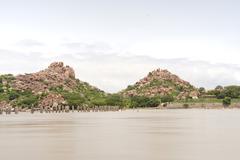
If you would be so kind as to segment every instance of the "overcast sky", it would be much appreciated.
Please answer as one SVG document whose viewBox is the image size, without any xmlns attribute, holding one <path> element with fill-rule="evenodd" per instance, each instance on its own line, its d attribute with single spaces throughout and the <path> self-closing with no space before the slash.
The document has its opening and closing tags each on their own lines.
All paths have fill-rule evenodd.
<svg viewBox="0 0 240 160">
<path fill-rule="evenodd" d="M 157 68 L 165 68 L 178 75 L 198 87 L 212 88 L 219 84 L 223 85 L 240 84 L 240 67 L 239 63 L 240 57 L 240 0 L 234 0 L 0 0 L 0 73 L 21 73 L 34 72 L 44 68 L 54 61 L 63 61 L 74 68 L 79 79 L 86 81 L 108 92 L 116 92 L 133 83 L 144 76 L 150 71 Z"/>
</svg>

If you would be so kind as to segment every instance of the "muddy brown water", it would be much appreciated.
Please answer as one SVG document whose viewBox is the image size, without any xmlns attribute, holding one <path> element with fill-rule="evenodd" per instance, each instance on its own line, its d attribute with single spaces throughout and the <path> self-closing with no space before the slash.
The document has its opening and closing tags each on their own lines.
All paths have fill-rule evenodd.
<svg viewBox="0 0 240 160">
<path fill-rule="evenodd" d="M 240 110 L 235 109 L 229 110 L 212 110 L 191 109 L 187 110 L 148 110 L 116 112 L 78 113 L 59 113 L 43 114 L 37 113 L 33 114 L 27 113 L 21 113 L 17 115 L 0 115 L 0 159 L 3 160 L 224 160 L 228 159 L 235 160 L 240 160 Z"/>
</svg>

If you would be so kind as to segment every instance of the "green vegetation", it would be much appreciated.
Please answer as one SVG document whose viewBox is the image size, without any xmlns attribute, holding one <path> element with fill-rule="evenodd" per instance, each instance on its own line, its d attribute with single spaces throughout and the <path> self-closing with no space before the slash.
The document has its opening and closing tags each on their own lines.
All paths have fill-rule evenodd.
<svg viewBox="0 0 240 160">
<path fill-rule="evenodd" d="M 106 106 L 106 98 L 104 97 L 97 97 L 93 98 L 90 102 L 90 106 Z"/>
<path fill-rule="evenodd" d="M 204 87 L 200 87 L 198 90 L 200 94 L 205 94 L 206 91 Z"/>
<path fill-rule="evenodd" d="M 133 85 L 129 85 L 126 90 L 127 91 L 135 89 L 135 86 Z"/>
<path fill-rule="evenodd" d="M 12 91 L 8 93 L 8 99 L 11 101 L 16 99 L 20 96 L 16 91 Z"/>
<path fill-rule="evenodd" d="M 162 103 L 171 102 L 175 101 L 174 100 L 174 97 L 171 95 L 163 95 L 165 96 L 161 96 L 161 98 L 160 98 Z"/>
<path fill-rule="evenodd" d="M 159 97 L 155 97 L 151 98 L 142 96 L 133 96 L 135 97 L 130 97 L 129 101 L 130 100 L 129 108 L 130 106 L 130 108 L 145 107 L 156 107 L 160 104 L 161 100 L 160 101 Z"/>
<path fill-rule="evenodd" d="M 231 86 L 225 86 L 225 87 L 218 85 L 215 89 L 207 91 L 203 88 L 199 88 L 199 91 L 201 96 L 197 99 L 176 100 L 175 101 L 175 102 L 180 103 L 189 103 L 187 104 L 196 103 L 217 103 L 225 105 L 223 106 L 228 106 L 232 104 L 230 103 L 240 103 L 240 86 L 233 85 Z"/>
<path fill-rule="evenodd" d="M 1 84 L 5 81 L 9 83 L 14 80 L 15 80 L 15 77 L 11 74 L 6 74 L 4 75 L 0 75 L 0 82 Z"/>
<path fill-rule="evenodd" d="M 5 101 L 12 104 L 12 105 L 17 106 L 23 106 L 27 107 L 30 106 L 35 105 L 38 103 L 39 99 L 39 97 L 34 95 L 31 91 L 26 91 L 22 92 L 14 90 L 11 86 L 12 83 L 15 78 L 14 76 L 10 74 L 5 74 L 7 75 L 0 75 L 0 101 Z"/>
<path fill-rule="evenodd" d="M 123 97 L 118 94 L 111 94 L 107 96 L 106 99 L 106 105 L 113 106 L 123 106 L 124 105 L 123 102 Z"/>
<path fill-rule="evenodd" d="M 63 92 L 63 96 L 64 98 L 70 106 L 73 106 L 82 105 L 85 101 L 84 97 L 79 94 L 80 93 L 75 93 Z"/>
<path fill-rule="evenodd" d="M 213 90 L 208 91 L 206 94 L 211 95 L 217 96 L 215 97 L 219 99 L 224 99 L 225 97 L 236 98 L 240 98 L 240 86 L 233 85 L 231 86 L 225 86 L 227 87 L 218 86 Z"/>
<path fill-rule="evenodd" d="M 37 105 L 39 100 L 39 97 L 34 95 L 27 95 L 29 96 L 24 96 L 19 99 L 17 103 L 18 106 L 27 106 L 28 107 Z"/>
<path fill-rule="evenodd" d="M 231 98 L 229 97 L 225 97 L 222 101 L 222 103 L 224 107 L 229 107 L 227 106 L 231 105 Z"/>
</svg>

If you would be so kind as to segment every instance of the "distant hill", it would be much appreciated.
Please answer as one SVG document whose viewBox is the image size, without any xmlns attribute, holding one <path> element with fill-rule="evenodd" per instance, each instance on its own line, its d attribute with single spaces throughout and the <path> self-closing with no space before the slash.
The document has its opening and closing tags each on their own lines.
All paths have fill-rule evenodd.
<svg viewBox="0 0 240 160">
<path fill-rule="evenodd" d="M 145 77 L 133 85 L 128 86 L 125 90 L 121 91 L 120 93 L 125 96 L 144 96 L 148 97 L 161 96 L 170 95 L 177 99 L 193 98 L 197 98 L 199 93 L 198 92 L 196 88 L 188 82 L 178 77 L 177 75 L 173 74 L 167 70 L 158 69 L 151 72 Z"/>
<path fill-rule="evenodd" d="M 14 76 L 10 74 L 4 75 L 0 75 L 0 108 L 7 104 L 7 105 L 23 107 L 23 108 L 32 106 L 39 107 L 44 107 L 63 104 L 64 105 L 76 106 L 84 104 L 90 106 L 109 106 L 114 105 L 126 107 L 142 107 L 157 106 L 161 102 L 169 102 L 176 99 L 197 98 L 199 94 L 196 88 L 188 82 L 181 79 L 176 75 L 173 74 L 166 70 L 157 69 L 151 72 L 144 78 L 133 85 L 128 86 L 128 88 L 116 94 L 109 94 L 91 85 L 76 78 L 74 70 L 70 66 L 66 66 L 61 62 L 54 62 L 47 68 L 39 72 Z"/>
<path fill-rule="evenodd" d="M 54 103 L 67 103 L 71 105 L 83 103 L 90 104 L 92 100 L 98 97 L 104 97 L 105 93 L 98 88 L 94 87 L 87 83 L 75 78 L 75 73 L 73 69 L 68 66 L 64 66 L 63 62 L 53 62 L 47 69 L 34 73 L 14 76 L 10 74 L 0 76 L 0 101 L 4 101 L 13 105 L 21 106 L 38 105 L 50 106 Z"/>
<path fill-rule="evenodd" d="M 77 87 L 79 81 L 75 78 L 75 74 L 74 70 L 70 67 L 68 66 L 64 66 L 63 62 L 54 62 L 46 69 L 38 72 L 29 74 L 21 75 L 16 76 L 15 79 L 12 84 L 13 84 L 13 88 L 17 90 L 22 90 L 22 91 L 26 90 L 30 90 L 35 93 L 42 92 L 47 92 L 53 88 L 60 87 L 61 87 L 65 90 L 70 91 Z"/>
</svg>

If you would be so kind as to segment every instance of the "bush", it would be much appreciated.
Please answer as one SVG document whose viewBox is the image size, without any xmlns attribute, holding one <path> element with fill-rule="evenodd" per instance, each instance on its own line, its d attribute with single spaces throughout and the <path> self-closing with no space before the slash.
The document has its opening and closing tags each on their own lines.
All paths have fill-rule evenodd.
<svg viewBox="0 0 240 160">
<path fill-rule="evenodd" d="M 227 97 L 234 98 L 238 98 L 240 95 L 240 86 L 228 86 L 224 88 L 224 93 L 226 96 Z"/>
<path fill-rule="evenodd" d="M 201 87 L 197 90 L 201 93 L 199 94 L 204 94 L 206 91 L 204 87 Z"/>
<path fill-rule="evenodd" d="M 161 96 L 161 101 L 162 103 L 169 102 L 173 102 L 174 101 L 174 97 L 171 95 L 163 95 L 165 96 Z"/>
<path fill-rule="evenodd" d="M 182 92 L 184 89 L 184 87 L 179 85 L 178 86 L 177 84 L 176 89 L 178 92 Z"/>
<path fill-rule="evenodd" d="M 129 84 L 126 90 L 129 91 L 127 90 L 132 90 L 136 88 L 134 87 L 136 86 L 130 85 Z"/>
<path fill-rule="evenodd" d="M 226 93 L 221 92 L 217 94 L 216 95 L 217 99 L 224 99 L 226 95 L 224 94 Z"/>
<path fill-rule="evenodd" d="M 26 96 L 20 97 L 22 98 L 18 101 L 18 105 L 23 106 L 30 106 L 38 104 L 38 98 L 39 100 L 38 96 L 33 95 L 30 95 Z"/>
<path fill-rule="evenodd" d="M 48 90 L 53 91 L 59 93 L 63 92 L 64 90 L 62 84 L 61 86 L 53 87 L 52 87 Z"/>
<path fill-rule="evenodd" d="M 160 105 L 161 101 L 162 100 L 158 97 L 152 97 L 151 99 L 150 97 L 146 103 L 146 107 L 156 107 Z"/>
<path fill-rule="evenodd" d="M 222 102 L 224 107 L 229 107 L 227 106 L 231 105 L 231 98 L 229 97 L 225 97 L 227 98 L 224 98 Z"/>
<path fill-rule="evenodd" d="M 137 96 L 133 96 L 135 97 L 131 97 L 131 101 L 130 106 L 131 108 L 142 107 L 157 107 L 160 103 L 161 101 L 159 97 L 153 97 Z"/>
<path fill-rule="evenodd" d="M 102 97 L 95 97 L 95 98 L 91 100 L 91 104 L 92 104 L 96 106 L 106 106 L 107 102 L 106 104 L 106 98 Z"/>
<path fill-rule="evenodd" d="M 15 92 L 10 92 L 9 95 L 8 99 L 11 101 L 18 98 L 19 96 L 19 94 Z"/>
<path fill-rule="evenodd" d="M 220 85 L 219 85 L 215 87 L 215 90 L 223 90 L 223 87 Z"/>
<path fill-rule="evenodd" d="M 218 99 L 222 99 L 226 97 L 235 98 L 239 98 L 240 96 L 240 86 L 236 86 L 232 85 L 234 86 L 227 86 L 223 88 L 222 86 L 218 86 L 213 90 L 208 91 L 207 94 L 211 95 L 215 95 Z"/>
<path fill-rule="evenodd" d="M 150 82 L 150 87 L 154 86 L 158 86 L 162 84 L 162 81 L 155 79 Z"/>
<path fill-rule="evenodd" d="M 123 99 L 120 95 L 116 94 L 111 94 L 113 95 L 108 95 L 106 99 L 106 104 L 112 106 L 122 106 L 123 104 Z"/>
<path fill-rule="evenodd" d="M 66 93 L 63 94 L 64 99 L 67 101 L 68 105 L 73 106 L 77 106 L 83 104 L 85 101 L 84 97 L 81 96 L 80 93 L 73 93 L 75 92 L 71 93 L 66 92 Z"/>
<path fill-rule="evenodd" d="M 0 93 L 3 93 L 4 91 L 4 89 L 0 87 Z"/>
</svg>

